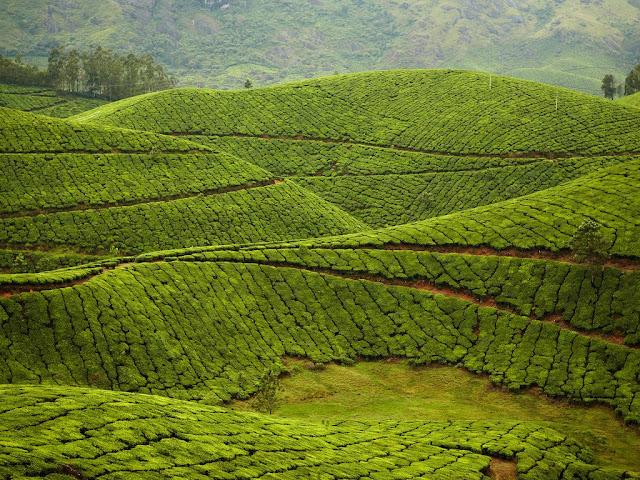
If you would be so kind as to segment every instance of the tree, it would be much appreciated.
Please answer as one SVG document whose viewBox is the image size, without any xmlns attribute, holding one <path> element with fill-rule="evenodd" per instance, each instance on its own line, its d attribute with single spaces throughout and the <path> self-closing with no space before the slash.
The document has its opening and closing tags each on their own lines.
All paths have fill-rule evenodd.
<svg viewBox="0 0 640 480">
<path fill-rule="evenodd" d="M 278 394 L 281 390 L 279 378 L 279 371 L 273 367 L 265 371 L 259 382 L 256 394 L 252 403 L 253 408 L 261 412 L 270 414 L 279 406 L 280 402 Z"/>
<path fill-rule="evenodd" d="M 616 92 L 616 87 L 614 75 L 608 74 L 604 76 L 602 81 L 601 90 L 603 91 L 605 98 L 610 98 L 612 101 Z"/>
<path fill-rule="evenodd" d="M 575 233 L 569 244 L 574 253 L 575 260 L 582 263 L 586 263 L 591 267 L 592 279 L 596 270 L 601 268 L 608 256 L 607 250 L 608 242 L 606 238 L 601 231 L 602 225 L 592 219 L 586 219 L 580 226 Z"/>
<path fill-rule="evenodd" d="M 624 95 L 630 95 L 640 91 L 640 63 L 634 67 L 634 68 L 625 79 L 625 88 Z"/>
<path fill-rule="evenodd" d="M 249 89 L 253 87 L 253 82 L 252 84 L 251 80 L 247 79 L 245 83 L 244 82 L 244 87 L 245 89 Z"/>
</svg>

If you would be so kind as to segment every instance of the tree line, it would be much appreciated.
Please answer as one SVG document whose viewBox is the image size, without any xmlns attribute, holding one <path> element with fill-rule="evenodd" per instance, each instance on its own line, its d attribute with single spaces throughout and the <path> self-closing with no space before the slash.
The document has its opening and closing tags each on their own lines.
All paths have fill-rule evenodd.
<svg viewBox="0 0 640 480">
<path fill-rule="evenodd" d="M 602 81 L 601 89 L 605 97 L 613 100 L 615 96 L 631 95 L 632 94 L 640 91 L 640 63 L 634 67 L 629 74 L 625 77 L 624 84 L 617 82 L 615 77 L 611 74 L 605 75 Z"/>
<path fill-rule="evenodd" d="M 21 56 L 17 55 L 13 60 L 0 55 L 0 82 L 19 85 L 42 86 L 65 92 L 88 94 L 115 100 L 149 92 L 173 88 L 176 83 L 175 78 L 167 74 L 161 65 L 156 64 L 151 54 L 135 55 L 131 53 L 125 56 L 111 50 L 98 46 L 89 51 L 82 52 L 62 46 L 52 48 L 49 55 L 46 70 L 41 70 L 36 66 L 24 63 Z"/>
</svg>

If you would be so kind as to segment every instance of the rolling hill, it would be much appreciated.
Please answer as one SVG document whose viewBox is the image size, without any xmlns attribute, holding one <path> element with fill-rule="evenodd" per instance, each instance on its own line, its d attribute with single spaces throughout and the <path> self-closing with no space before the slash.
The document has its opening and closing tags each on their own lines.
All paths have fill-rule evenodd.
<svg viewBox="0 0 640 480">
<path fill-rule="evenodd" d="M 640 287 L 640 113 L 632 107 L 525 81 L 467 71 L 399 71 L 339 76 L 238 93 L 186 89 L 144 95 L 109 104 L 63 121 L 3 108 L 0 223 L 0 395 L 0 478 L 376 478 L 588 480 L 640 478 L 640 307 L 637 292 Z M 393 416 L 369 420 L 354 407 L 317 408 L 318 421 L 237 411 L 252 405 L 266 371 L 274 371 L 293 386 L 300 371 L 324 385 L 324 396 L 298 386 L 296 405 L 337 401 L 339 385 L 323 370 L 375 362 L 381 378 L 353 386 L 369 408 L 384 412 L 383 379 L 397 371 L 407 376 L 440 368 L 471 376 L 499 399 L 514 398 L 524 406 L 533 398 L 560 412 L 553 423 L 533 406 L 524 419 L 506 419 L 492 407 L 469 419 L 434 402 L 435 421 L 420 419 L 408 395 L 395 393 Z M 607 254 L 601 266 L 577 261 L 572 252 L 573 239 L 586 219 L 598 222 Z M 462 375 L 446 387 L 462 389 Z"/>
<path fill-rule="evenodd" d="M 64 118 L 95 108 L 108 102 L 104 100 L 88 98 L 79 95 L 67 94 L 63 94 L 40 87 L 30 87 L 5 84 L 0 84 L 0 106 L 60 118 Z"/>
<path fill-rule="evenodd" d="M 83 2 L 35 0 L 28 3 L 6 0 L 0 6 L 0 49 L 4 55 L 20 54 L 43 62 L 51 46 L 61 44 L 83 49 L 88 45 L 97 44 L 122 52 L 151 53 L 186 85 L 191 82 L 214 88 L 240 88 L 247 77 L 261 86 L 327 75 L 335 71 L 346 73 L 377 69 L 418 68 L 460 68 L 493 72 L 573 88 L 600 96 L 600 80 L 608 72 L 620 77 L 637 63 L 639 6 L 636 0 L 577 1 L 550 2 L 497 0 L 489 2 L 407 0 L 402 2 L 375 0 L 346 2 L 335 0 L 304 2 L 293 1 L 270 3 L 242 0 L 184 0 L 176 3 L 162 0 L 108 1 L 87 0 Z"/>
</svg>

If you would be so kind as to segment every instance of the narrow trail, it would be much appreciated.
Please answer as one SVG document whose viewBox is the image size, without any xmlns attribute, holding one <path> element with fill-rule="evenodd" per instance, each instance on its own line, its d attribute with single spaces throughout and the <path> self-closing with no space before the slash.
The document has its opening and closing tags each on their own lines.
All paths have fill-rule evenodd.
<svg viewBox="0 0 640 480">
<path fill-rule="evenodd" d="M 205 135 L 201 132 L 170 132 L 161 134 L 178 137 L 187 136 L 246 138 L 269 140 L 279 140 L 309 142 L 316 142 L 328 144 L 340 144 L 387 149 L 440 156 L 467 158 L 467 157 L 478 158 L 492 158 L 505 159 L 528 158 L 545 158 L 550 160 L 576 157 L 589 158 L 608 156 L 635 156 L 640 155 L 640 152 L 631 151 L 619 152 L 608 152 L 594 153 L 574 151 L 568 152 L 512 152 L 505 154 L 467 153 L 457 153 L 414 149 L 393 144 L 388 145 L 349 140 L 341 140 L 318 137 L 312 137 L 300 135 L 296 136 L 274 135 L 265 134 L 257 135 L 238 133 Z"/>
<path fill-rule="evenodd" d="M 145 199 L 105 204 L 78 204 L 67 208 L 47 209 L 39 209 L 10 213 L 0 213 L 0 219 L 27 217 L 65 212 L 88 210 L 99 210 L 120 207 L 133 206 L 142 204 L 159 203 L 201 196 L 209 196 L 223 194 L 237 191 L 263 187 L 276 184 L 281 182 L 271 179 L 266 181 L 225 187 L 197 192 Z"/>
<path fill-rule="evenodd" d="M 261 262 L 248 260 L 242 261 L 236 261 L 218 260 L 221 262 L 251 264 L 270 266 L 278 268 L 288 268 L 300 270 L 352 280 L 366 280 L 383 284 L 387 286 L 394 286 L 405 287 L 456 298 L 467 301 L 480 307 L 488 307 L 515 315 L 524 316 L 509 306 L 499 303 L 490 295 L 479 298 L 466 291 L 457 290 L 450 287 L 437 285 L 424 279 L 391 279 L 383 276 L 364 273 L 347 273 L 325 268 L 317 268 L 291 264 L 284 262 Z M 146 262 L 128 262 L 119 264 L 113 267 L 104 267 L 101 272 L 68 282 L 53 284 L 31 285 L 0 285 L 0 297 L 8 297 L 27 292 L 50 290 L 81 285 L 107 272 L 132 266 L 132 265 L 165 262 L 163 259 Z M 626 346 L 633 349 L 640 349 L 640 345 L 625 345 L 623 336 L 619 334 L 608 335 L 580 330 L 562 321 L 562 314 L 554 313 L 542 318 L 538 318 L 532 313 L 529 317 L 530 321 L 539 321 L 552 323 L 565 330 L 572 331 L 583 337 L 598 338 L 606 342 Z M 213 263 L 217 260 L 206 260 Z"/>
</svg>

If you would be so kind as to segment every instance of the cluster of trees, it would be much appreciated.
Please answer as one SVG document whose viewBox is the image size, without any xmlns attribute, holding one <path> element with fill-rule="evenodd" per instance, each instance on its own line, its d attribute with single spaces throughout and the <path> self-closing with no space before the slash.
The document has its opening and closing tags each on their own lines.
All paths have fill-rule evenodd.
<svg viewBox="0 0 640 480">
<path fill-rule="evenodd" d="M 24 63 L 20 55 L 13 60 L 0 56 L 0 81 L 6 83 L 42 86 L 73 93 L 83 93 L 115 100 L 149 92 L 173 88 L 176 83 L 175 78 L 167 74 L 161 65 L 156 65 L 151 54 L 137 56 L 131 53 L 123 56 L 111 50 L 98 46 L 87 52 L 79 52 L 73 48 L 69 50 L 64 47 L 54 47 L 49 54 L 47 70 L 41 70 L 36 66 Z"/>
<path fill-rule="evenodd" d="M 21 55 L 17 55 L 14 60 L 7 58 L 0 54 L 0 82 L 21 85 L 48 85 L 47 72 L 39 70 L 37 66 L 28 64 L 23 62 Z"/>
<path fill-rule="evenodd" d="M 605 75 L 602 82 L 601 88 L 605 97 L 613 100 L 615 96 L 630 95 L 640 91 L 640 62 L 632 69 L 625 79 L 624 84 L 617 82 L 613 74 L 609 74 Z"/>
</svg>

